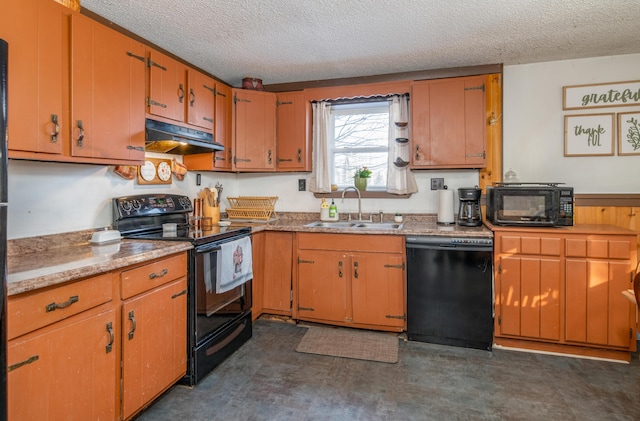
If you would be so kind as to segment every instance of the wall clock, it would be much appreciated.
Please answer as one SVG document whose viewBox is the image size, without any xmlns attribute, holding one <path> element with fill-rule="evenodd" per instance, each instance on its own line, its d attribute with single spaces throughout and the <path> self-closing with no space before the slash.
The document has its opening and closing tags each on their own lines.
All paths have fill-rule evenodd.
<svg viewBox="0 0 640 421">
<path fill-rule="evenodd" d="M 144 165 L 139 166 L 138 177 L 138 184 L 172 184 L 171 160 L 167 159 L 147 158 L 146 157 Z"/>
</svg>

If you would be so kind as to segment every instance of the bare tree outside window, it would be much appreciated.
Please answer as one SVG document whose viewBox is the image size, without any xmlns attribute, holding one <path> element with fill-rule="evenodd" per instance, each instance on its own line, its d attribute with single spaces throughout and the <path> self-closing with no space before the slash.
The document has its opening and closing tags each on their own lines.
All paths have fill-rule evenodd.
<svg viewBox="0 0 640 421">
<path fill-rule="evenodd" d="M 357 169 L 365 166 L 373 172 L 368 182 L 368 188 L 384 190 L 386 188 L 388 157 L 389 109 L 387 101 L 367 103 L 332 106 L 333 140 L 331 150 L 333 173 L 333 182 L 341 188 L 354 185 L 354 174 Z"/>
</svg>

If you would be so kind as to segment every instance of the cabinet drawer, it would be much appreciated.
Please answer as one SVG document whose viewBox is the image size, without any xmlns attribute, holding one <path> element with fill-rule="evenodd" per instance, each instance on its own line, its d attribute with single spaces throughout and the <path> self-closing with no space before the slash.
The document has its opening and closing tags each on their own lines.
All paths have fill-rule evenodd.
<svg viewBox="0 0 640 421">
<path fill-rule="evenodd" d="M 373 235 L 314 233 L 298 233 L 298 248 L 302 249 L 344 251 L 353 252 L 362 251 L 379 252 L 404 253 L 404 237 L 393 235 Z"/>
<path fill-rule="evenodd" d="M 186 252 L 178 255 L 153 262 L 121 273 L 121 298 L 126 299 L 164 284 L 186 275 L 187 271 L 187 261 Z"/>
<path fill-rule="evenodd" d="M 560 256 L 561 250 L 562 238 L 550 236 L 519 236 L 502 235 L 500 238 L 500 253 L 511 253 L 537 255 Z"/>
<path fill-rule="evenodd" d="M 117 273 L 109 273 L 75 282 L 44 291 L 23 294 L 9 298 L 7 306 L 7 318 L 9 322 L 7 327 L 9 340 L 51 324 L 112 300 L 113 292 L 113 283 L 117 277 Z"/>
<path fill-rule="evenodd" d="M 595 237 L 597 238 L 568 238 L 566 241 L 566 257 L 579 257 L 621 259 L 625 260 L 630 259 L 632 250 L 635 245 L 635 239 L 631 240 L 622 239 L 616 240 Z"/>
</svg>

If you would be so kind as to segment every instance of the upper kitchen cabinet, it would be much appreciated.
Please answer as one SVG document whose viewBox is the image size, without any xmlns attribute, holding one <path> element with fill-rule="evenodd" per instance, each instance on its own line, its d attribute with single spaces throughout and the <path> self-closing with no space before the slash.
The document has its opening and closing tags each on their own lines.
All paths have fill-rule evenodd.
<svg viewBox="0 0 640 421">
<path fill-rule="evenodd" d="M 225 147 L 224 151 L 215 152 L 213 159 L 213 167 L 217 170 L 231 170 L 232 166 L 232 88 L 222 83 L 217 83 L 215 94 L 215 110 L 214 133 L 214 139 Z"/>
<path fill-rule="evenodd" d="M 276 93 L 238 89 L 232 89 L 234 106 L 233 119 L 233 170 L 248 172 L 271 172 L 276 170 Z"/>
<path fill-rule="evenodd" d="M 187 74 L 188 87 L 187 106 L 187 123 L 201 127 L 208 130 L 214 130 L 214 108 L 216 87 L 213 79 L 200 72 L 193 69 L 188 69 Z"/>
<path fill-rule="evenodd" d="M 73 14 L 71 18 L 71 154 L 76 157 L 144 160 L 145 84 L 145 46 L 91 19 L 79 14 Z"/>
<path fill-rule="evenodd" d="M 63 137 L 66 131 L 63 121 L 63 95 L 65 83 L 65 33 L 68 27 L 68 17 L 70 10 L 51 0 L 23 0 L 3 2 L 0 18 L 0 37 L 9 42 L 9 60 L 8 101 L 11 111 L 8 116 L 8 140 L 9 156 L 13 157 L 15 151 L 30 153 L 60 155 L 63 150 Z"/>
<path fill-rule="evenodd" d="M 230 171 L 232 167 L 232 90 L 229 86 L 216 81 L 214 91 L 214 140 L 225 147 L 224 151 L 186 155 L 183 158 L 183 163 L 187 166 L 189 170 L 212 171 Z"/>
<path fill-rule="evenodd" d="M 486 76 L 476 76 L 413 82 L 411 93 L 411 168 L 418 169 L 449 168 L 482 168 L 486 166 L 486 132 L 487 128 L 486 93 Z"/>
<path fill-rule="evenodd" d="M 305 99 L 304 91 L 297 92 L 277 93 L 277 149 L 276 168 L 278 172 L 295 171 L 311 171 L 311 157 L 308 139 L 309 139 L 307 127 L 307 116 L 311 116 L 310 109 L 308 114 L 307 112 L 308 103 Z"/>
<path fill-rule="evenodd" d="M 150 48 L 147 64 L 149 71 L 147 106 L 148 114 L 161 117 L 181 123 L 186 123 L 213 132 L 214 120 L 215 83 L 213 79 L 202 73 L 185 65 L 179 61 Z"/>
<path fill-rule="evenodd" d="M 149 91 L 147 99 L 147 112 L 153 115 L 181 122 L 185 122 L 187 87 L 187 66 L 174 59 L 155 50 L 150 49 L 147 64 L 149 68 Z"/>
</svg>

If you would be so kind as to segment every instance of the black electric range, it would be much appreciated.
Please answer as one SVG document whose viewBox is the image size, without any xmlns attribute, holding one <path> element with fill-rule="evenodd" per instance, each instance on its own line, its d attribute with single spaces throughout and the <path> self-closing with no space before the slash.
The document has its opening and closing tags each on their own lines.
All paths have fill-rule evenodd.
<svg viewBox="0 0 640 421">
<path fill-rule="evenodd" d="M 113 198 L 113 227 L 121 232 L 122 237 L 130 239 L 174 241 L 187 241 L 194 245 L 193 249 L 188 251 L 187 336 L 187 367 L 186 374 L 180 383 L 193 386 L 242 345 L 252 337 L 252 319 L 251 315 L 252 295 L 251 279 L 242 284 L 220 293 L 215 287 L 219 277 L 217 270 L 224 247 L 246 244 L 247 237 L 251 237 L 251 227 L 242 225 L 216 226 L 205 229 L 195 229 L 189 223 L 194 207 L 187 196 L 168 194 L 148 194 Z M 243 255 L 249 257 L 250 245 Z M 167 230 L 166 224 L 175 225 Z"/>
</svg>

